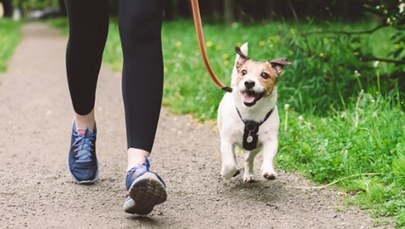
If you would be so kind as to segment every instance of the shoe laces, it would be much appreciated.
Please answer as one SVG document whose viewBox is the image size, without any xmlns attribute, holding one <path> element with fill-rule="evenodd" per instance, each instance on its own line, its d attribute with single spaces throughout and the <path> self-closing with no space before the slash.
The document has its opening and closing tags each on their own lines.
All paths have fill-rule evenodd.
<svg viewBox="0 0 405 229">
<path fill-rule="evenodd" d="M 84 134 L 79 133 L 79 131 L 74 131 L 73 136 L 74 134 L 74 139 L 75 139 L 73 144 L 76 161 L 77 162 L 91 162 L 92 160 L 92 154 L 94 143 L 96 137 L 96 133 L 90 133 L 89 129 L 87 127 L 84 131 Z"/>
</svg>

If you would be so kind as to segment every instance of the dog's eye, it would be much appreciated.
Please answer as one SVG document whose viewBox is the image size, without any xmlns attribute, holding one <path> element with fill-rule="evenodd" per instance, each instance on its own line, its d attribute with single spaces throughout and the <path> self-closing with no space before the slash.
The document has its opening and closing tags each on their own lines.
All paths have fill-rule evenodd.
<svg viewBox="0 0 405 229">
<path fill-rule="evenodd" d="M 264 72 L 262 74 L 261 72 L 261 77 L 264 79 L 268 79 L 270 77 L 269 74 L 268 74 Z"/>
<path fill-rule="evenodd" d="M 243 69 L 242 71 L 241 69 L 241 75 L 243 76 L 247 74 L 247 70 Z"/>
</svg>

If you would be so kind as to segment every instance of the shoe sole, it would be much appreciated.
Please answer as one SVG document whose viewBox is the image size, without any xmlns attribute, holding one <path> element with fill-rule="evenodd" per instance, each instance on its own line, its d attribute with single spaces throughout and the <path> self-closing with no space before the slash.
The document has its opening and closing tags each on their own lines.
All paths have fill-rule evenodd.
<svg viewBox="0 0 405 229">
<path fill-rule="evenodd" d="M 78 184 L 84 185 L 88 185 L 93 184 L 98 180 L 98 171 L 97 169 L 97 173 L 94 179 L 92 180 L 87 180 L 79 181 L 73 177 L 74 178 L 74 182 Z"/>
<path fill-rule="evenodd" d="M 141 176 L 134 181 L 131 186 L 129 190 L 129 195 L 131 199 L 125 201 L 123 208 L 125 212 L 133 214 L 145 215 L 150 213 L 153 210 L 154 206 L 165 202 L 167 198 L 167 194 L 165 189 L 165 185 L 160 181 L 156 174 L 151 172 L 147 172 Z"/>
</svg>

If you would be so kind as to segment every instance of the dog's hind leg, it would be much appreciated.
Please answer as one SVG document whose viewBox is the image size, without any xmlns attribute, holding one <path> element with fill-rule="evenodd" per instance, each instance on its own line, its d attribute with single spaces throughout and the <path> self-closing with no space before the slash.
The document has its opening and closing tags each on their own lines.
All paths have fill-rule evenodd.
<svg viewBox="0 0 405 229">
<path fill-rule="evenodd" d="M 254 173 L 253 169 L 254 165 L 254 159 L 258 153 L 260 151 L 258 150 L 254 150 L 252 151 L 248 151 L 246 152 L 245 163 L 245 169 L 243 179 L 244 182 L 250 182 L 254 180 Z"/>
<path fill-rule="evenodd" d="M 240 172 L 239 168 L 237 167 L 235 154 L 234 151 L 234 147 L 235 146 L 230 143 L 226 142 L 222 142 L 221 145 L 222 163 L 221 176 L 225 179 L 229 179 L 239 174 Z"/>
<path fill-rule="evenodd" d="M 263 147 L 263 156 L 262 175 L 263 177 L 269 180 L 273 180 L 276 179 L 277 175 L 273 167 L 273 161 L 278 149 L 278 142 L 277 138 L 273 138 L 272 140 L 266 142 Z"/>
</svg>

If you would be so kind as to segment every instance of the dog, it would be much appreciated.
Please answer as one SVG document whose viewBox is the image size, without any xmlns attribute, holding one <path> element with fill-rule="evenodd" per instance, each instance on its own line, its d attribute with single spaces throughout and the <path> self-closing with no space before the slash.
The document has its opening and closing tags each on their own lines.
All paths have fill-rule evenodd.
<svg viewBox="0 0 405 229">
<path fill-rule="evenodd" d="M 239 174 L 240 170 L 237 166 L 235 154 L 235 146 L 241 147 L 246 153 L 243 180 L 245 182 L 250 182 L 254 180 L 254 175 L 253 166 L 255 157 L 261 150 L 263 151 L 262 176 L 269 180 L 274 180 L 277 176 L 273 166 L 273 161 L 278 149 L 278 140 L 279 118 L 278 112 L 276 104 L 277 100 L 277 82 L 280 75 L 283 71 L 285 65 L 290 64 L 286 58 L 281 58 L 264 62 L 251 60 L 248 56 L 248 44 L 244 43 L 241 48 L 235 47 L 236 57 L 231 79 L 232 93 L 226 93 L 219 104 L 217 121 L 220 137 L 220 147 L 222 162 L 221 176 L 226 180 Z"/>
</svg>

